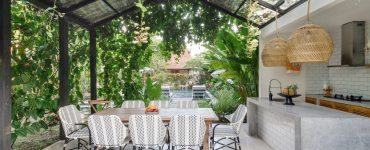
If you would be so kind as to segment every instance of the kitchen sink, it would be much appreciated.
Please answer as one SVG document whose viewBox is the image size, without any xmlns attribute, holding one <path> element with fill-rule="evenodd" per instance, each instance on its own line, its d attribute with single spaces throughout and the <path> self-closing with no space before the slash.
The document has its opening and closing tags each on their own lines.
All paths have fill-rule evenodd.
<svg viewBox="0 0 370 150">
<path fill-rule="evenodd" d="M 284 102 L 286 100 L 283 98 L 273 98 L 272 101 L 280 102 Z"/>
</svg>

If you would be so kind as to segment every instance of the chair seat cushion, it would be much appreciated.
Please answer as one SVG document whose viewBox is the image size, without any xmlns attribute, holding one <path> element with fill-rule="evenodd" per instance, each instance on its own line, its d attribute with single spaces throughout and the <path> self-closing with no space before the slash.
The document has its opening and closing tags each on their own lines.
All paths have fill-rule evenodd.
<svg viewBox="0 0 370 150">
<path fill-rule="evenodd" d="M 85 128 L 82 128 L 73 132 L 65 137 L 72 139 L 85 138 L 89 138 L 89 131 L 87 127 L 83 127 Z"/>
<path fill-rule="evenodd" d="M 238 135 L 234 130 L 232 126 L 225 124 L 221 124 L 216 127 L 214 136 L 217 137 L 238 137 Z M 213 134 L 213 128 L 218 124 L 212 124 L 210 128 L 209 129 L 209 134 L 212 138 Z"/>
</svg>

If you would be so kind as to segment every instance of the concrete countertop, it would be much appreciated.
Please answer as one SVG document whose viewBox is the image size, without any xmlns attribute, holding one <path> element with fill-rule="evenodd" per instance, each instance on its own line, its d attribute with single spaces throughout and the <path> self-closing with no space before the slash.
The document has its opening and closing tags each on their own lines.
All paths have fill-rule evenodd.
<svg viewBox="0 0 370 150">
<path fill-rule="evenodd" d="M 370 108 L 370 102 L 366 101 L 368 102 L 357 102 L 342 100 L 331 98 L 324 97 L 322 94 L 306 94 L 306 97 L 310 97 L 315 98 L 318 100 L 323 99 L 323 100 L 327 100 L 340 103 L 353 105 L 358 106 L 360 106 Z"/>
<path fill-rule="evenodd" d="M 278 112 L 300 118 L 308 117 L 325 118 L 357 118 L 370 119 L 368 118 L 353 114 L 323 107 L 306 103 L 303 101 L 295 101 L 293 98 L 293 102 L 296 104 L 294 106 L 288 105 L 284 105 L 284 102 L 269 101 L 268 98 L 266 98 L 249 97 L 247 98 L 248 103 L 253 103 L 270 111 L 273 111 Z"/>
</svg>

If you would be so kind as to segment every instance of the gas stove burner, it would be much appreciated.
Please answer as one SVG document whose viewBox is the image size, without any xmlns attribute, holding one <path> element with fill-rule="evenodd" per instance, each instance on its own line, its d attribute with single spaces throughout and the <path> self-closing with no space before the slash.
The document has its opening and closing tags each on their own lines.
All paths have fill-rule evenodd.
<svg viewBox="0 0 370 150">
<path fill-rule="evenodd" d="M 344 94 L 335 94 L 334 97 L 336 99 L 345 99 L 343 95 Z"/>
<path fill-rule="evenodd" d="M 362 96 L 356 96 L 350 95 L 348 100 L 353 101 L 357 101 L 361 102 L 362 100 Z M 347 95 L 347 97 L 348 97 L 348 96 Z"/>
</svg>

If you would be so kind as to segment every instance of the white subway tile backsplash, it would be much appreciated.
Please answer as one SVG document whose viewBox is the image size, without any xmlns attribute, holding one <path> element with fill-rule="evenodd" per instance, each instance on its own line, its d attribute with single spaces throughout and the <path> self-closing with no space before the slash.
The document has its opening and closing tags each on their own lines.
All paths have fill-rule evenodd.
<svg viewBox="0 0 370 150">
<path fill-rule="evenodd" d="M 334 45 L 334 51 L 332 56 L 328 63 L 310 64 L 304 64 L 303 67 L 307 71 L 305 76 L 306 80 L 306 94 L 323 94 L 322 88 L 325 83 L 329 84 L 333 89 L 333 93 L 341 93 L 347 95 L 362 95 L 365 99 L 370 99 L 370 69 L 363 67 L 333 67 L 329 68 L 326 66 L 335 65 L 340 65 L 341 61 L 341 30 L 342 29 L 338 28 L 331 32 L 332 36 Z M 367 32 L 367 45 L 370 46 L 370 29 L 369 21 L 367 21 L 366 34 Z M 367 62 L 370 62 L 370 57 L 367 57 Z M 370 51 L 365 54 L 370 56 Z"/>
</svg>

